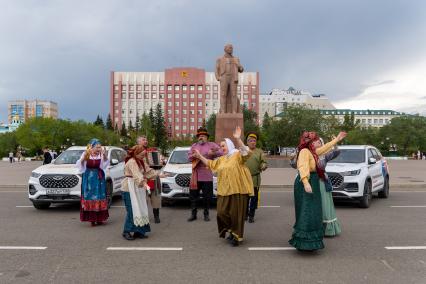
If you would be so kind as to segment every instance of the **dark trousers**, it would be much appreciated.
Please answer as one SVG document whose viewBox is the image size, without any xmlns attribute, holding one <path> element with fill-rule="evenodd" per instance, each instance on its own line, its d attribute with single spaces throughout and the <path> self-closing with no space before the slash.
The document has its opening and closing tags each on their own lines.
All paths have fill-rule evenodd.
<svg viewBox="0 0 426 284">
<path fill-rule="evenodd" d="M 254 187 L 254 196 L 251 196 L 249 199 L 248 212 L 248 216 L 253 217 L 255 216 L 255 211 L 258 207 L 259 193 L 259 187 Z"/>
<path fill-rule="evenodd" d="M 197 203 L 200 197 L 200 191 L 202 191 L 204 210 L 209 210 L 210 206 L 213 196 L 213 182 L 211 181 L 200 181 L 197 183 L 198 187 L 197 189 L 191 189 L 189 195 L 192 210 L 197 210 Z"/>
</svg>

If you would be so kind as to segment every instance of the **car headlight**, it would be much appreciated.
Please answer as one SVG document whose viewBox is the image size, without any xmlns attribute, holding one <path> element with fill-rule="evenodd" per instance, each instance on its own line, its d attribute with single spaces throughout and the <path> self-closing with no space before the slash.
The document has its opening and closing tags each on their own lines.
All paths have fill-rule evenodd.
<svg viewBox="0 0 426 284">
<path fill-rule="evenodd" d="M 35 172 L 31 172 L 31 177 L 36 178 L 38 178 L 42 175 L 39 173 Z"/>
<path fill-rule="evenodd" d="M 355 176 L 359 174 L 360 174 L 361 169 L 357 169 L 359 170 L 347 171 L 342 173 L 343 176 Z"/>
<path fill-rule="evenodd" d="M 167 177 L 173 177 L 177 175 L 177 173 L 165 171 L 163 171 L 163 174 Z"/>
</svg>

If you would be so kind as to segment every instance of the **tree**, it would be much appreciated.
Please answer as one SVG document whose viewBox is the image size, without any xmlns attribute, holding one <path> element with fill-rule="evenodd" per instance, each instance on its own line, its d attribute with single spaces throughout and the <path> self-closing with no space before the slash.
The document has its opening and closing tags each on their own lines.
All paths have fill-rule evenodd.
<svg viewBox="0 0 426 284">
<path fill-rule="evenodd" d="M 123 137 L 127 137 L 127 131 L 126 126 L 124 121 L 123 120 L 122 125 L 120 132 L 120 135 Z"/>
<path fill-rule="evenodd" d="M 99 126 L 103 128 L 105 127 L 102 117 L 99 115 L 97 115 L 97 117 L 94 123 L 94 125 L 95 125 Z"/>
<path fill-rule="evenodd" d="M 154 129 L 154 142 L 156 147 L 158 147 L 165 153 L 167 142 L 167 134 L 166 129 L 165 122 L 162 110 L 162 106 L 159 104 L 157 104 L 154 119 L 154 125 L 153 123 Z"/>
<path fill-rule="evenodd" d="M 345 114 L 344 116 L 344 120 L 342 126 L 342 130 L 347 132 L 357 129 L 359 125 L 359 120 L 355 121 L 354 113 L 349 114 Z"/>
<path fill-rule="evenodd" d="M 210 134 L 209 139 L 211 141 L 215 141 L 215 137 L 216 119 L 216 114 L 214 113 L 210 115 L 210 116 L 206 122 L 206 128 L 209 134 Z"/>
<path fill-rule="evenodd" d="M 106 128 L 108 130 L 114 130 L 112 121 L 111 116 L 109 113 L 106 121 L 105 129 Z"/>
<path fill-rule="evenodd" d="M 244 104 L 243 109 L 244 129 L 244 133 L 249 133 L 247 132 L 253 131 L 257 133 L 259 133 L 260 128 L 259 127 L 257 120 L 257 114 L 255 111 L 248 109 Z"/>
</svg>

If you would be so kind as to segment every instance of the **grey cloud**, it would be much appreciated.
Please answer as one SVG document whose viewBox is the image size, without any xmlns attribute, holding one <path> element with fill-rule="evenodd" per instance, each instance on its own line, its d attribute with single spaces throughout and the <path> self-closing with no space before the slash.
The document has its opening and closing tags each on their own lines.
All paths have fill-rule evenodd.
<svg viewBox="0 0 426 284">
<path fill-rule="evenodd" d="M 223 53 L 223 44 L 230 42 L 234 44 L 235 50 L 246 70 L 260 71 L 261 91 L 266 92 L 272 88 L 292 86 L 319 93 L 326 93 L 332 100 L 340 100 L 357 94 L 365 87 L 361 83 L 374 81 L 377 75 L 389 69 L 415 61 L 420 56 L 425 57 L 426 37 L 426 6 L 423 1 L 360 1 L 356 0 L 342 1 L 337 0 L 319 1 L 264 1 L 244 0 L 236 1 L 110 1 L 98 0 L 94 1 L 9 1 L 0 12 L 0 33 L 2 37 L 0 48 L 0 105 L 4 106 L 0 111 L 0 121 L 6 119 L 6 104 L 8 99 L 23 98 L 39 98 L 58 101 L 62 118 L 94 120 L 98 112 L 105 117 L 109 110 L 109 71 L 160 71 L 172 66 L 194 66 L 212 70 L 216 57 Z"/>
</svg>

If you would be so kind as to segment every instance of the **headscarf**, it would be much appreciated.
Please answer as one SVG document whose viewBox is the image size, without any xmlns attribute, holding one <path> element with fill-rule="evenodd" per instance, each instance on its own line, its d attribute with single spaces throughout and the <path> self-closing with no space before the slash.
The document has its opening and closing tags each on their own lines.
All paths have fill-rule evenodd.
<svg viewBox="0 0 426 284">
<path fill-rule="evenodd" d="M 226 138 L 224 139 L 227 145 L 228 151 L 227 157 L 229 157 L 233 154 L 239 151 L 235 148 L 235 147 L 234 143 L 228 138 Z"/>
<path fill-rule="evenodd" d="M 145 167 L 144 160 L 137 156 L 145 150 L 143 146 L 139 145 L 136 145 L 132 147 L 127 151 L 127 155 L 125 158 L 125 163 L 126 163 L 131 159 L 133 158 L 136 162 L 138 165 L 140 169 L 146 170 Z"/>
<path fill-rule="evenodd" d="M 95 147 L 97 145 L 101 145 L 101 144 L 100 140 L 96 138 L 92 138 L 89 142 L 89 144 L 91 147 Z"/>
<path fill-rule="evenodd" d="M 307 149 L 310 151 L 314 158 L 316 167 L 316 170 L 319 176 L 322 180 L 325 180 L 325 170 L 319 166 L 319 158 L 313 145 L 313 142 L 319 140 L 320 138 L 316 132 L 311 132 L 305 131 L 301 136 L 300 141 L 298 146 L 298 150 L 299 154 L 302 149 Z"/>
</svg>

